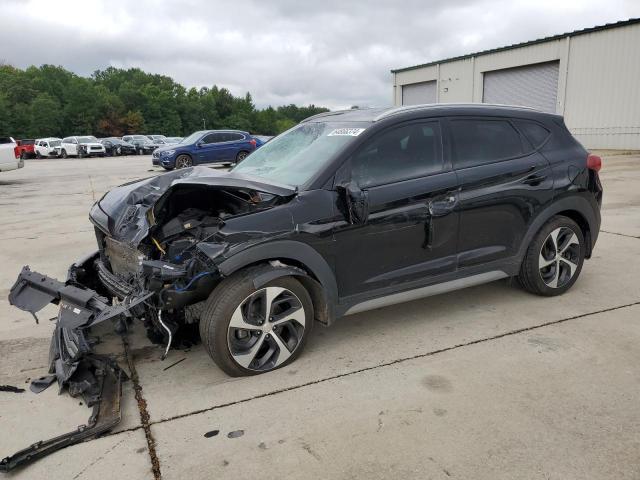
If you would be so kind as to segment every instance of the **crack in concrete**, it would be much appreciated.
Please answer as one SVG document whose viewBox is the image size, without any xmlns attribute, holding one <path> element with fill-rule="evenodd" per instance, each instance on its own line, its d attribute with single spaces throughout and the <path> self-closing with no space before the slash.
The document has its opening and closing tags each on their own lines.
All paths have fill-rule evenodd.
<svg viewBox="0 0 640 480">
<path fill-rule="evenodd" d="M 110 453 L 126 440 L 126 438 L 124 438 L 111 447 L 107 449 L 104 453 L 96 458 L 74 476 L 72 480 L 75 480 L 82 476 L 87 470 L 102 460 Z"/>
<path fill-rule="evenodd" d="M 194 415 L 240 404 L 267 397 L 342 378 L 402 363 L 420 358 L 424 358 L 446 352 L 507 337 L 574 320 L 590 316 L 640 305 L 640 300 L 627 304 L 547 322 L 533 326 L 520 328 L 500 334 L 446 347 L 428 352 L 402 358 L 372 366 L 359 369 L 308 382 L 301 384 L 283 388 L 250 397 L 213 406 L 151 422 L 150 425 L 154 425 L 172 421 Z"/>
<path fill-rule="evenodd" d="M 143 396 L 142 386 L 139 381 L 139 377 L 135 367 L 133 355 L 131 354 L 127 336 L 123 334 L 122 339 L 126 360 L 129 366 L 131 380 L 133 385 L 135 396 L 140 414 L 141 427 L 137 427 L 133 429 L 129 429 L 129 431 L 136 430 L 143 427 L 145 435 L 152 468 L 152 472 L 155 480 L 161 480 L 162 477 L 160 468 L 160 464 L 155 447 L 156 443 L 151 431 L 150 424 L 150 416 L 147 409 L 147 403 Z"/>
<path fill-rule="evenodd" d="M 352 371 L 284 388 L 242 399 L 202 409 L 147 423 L 140 426 L 132 427 L 103 435 L 109 436 L 145 429 L 145 435 L 148 429 L 150 434 L 150 426 L 173 421 L 206 412 L 228 407 L 295 390 L 341 378 L 390 366 L 421 358 L 432 356 L 442 353 L 515 335 L 591 316 L 640 305 L 640 301 L 630 303 L 566 318 L 551 321 L 529 327 L 525 327 L 489 337 L 482 338 L 416 355 L 402 358 L 376 365 L 359 369 Z M 128 350 L 128 343 L 126 349 Z"/>
<path fill-rule="evenodd" d="M 601 233 L 605 233 L 614 235 L 621 236 L 629 238 L 640 239 L 640 236 L 635 236 L 621 233 L 608 231 L 602 230 L 600 230 Z"/>
</svg>

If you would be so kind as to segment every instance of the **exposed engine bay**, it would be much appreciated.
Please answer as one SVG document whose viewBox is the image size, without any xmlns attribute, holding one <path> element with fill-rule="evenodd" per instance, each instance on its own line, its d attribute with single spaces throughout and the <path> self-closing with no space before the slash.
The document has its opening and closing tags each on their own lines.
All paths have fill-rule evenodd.
<svg viewBox="0 0 640 480">
<path fill-rule="evenodd" d="M 265 234 L 225 228 L 230 220 L 268 209 L 291 200 L 296 192 L 289 187 L 261 183 L 249 178 L 224 174 L 205 167 L 195 167 L 124 185 L 109 192 L 92 207 L 90 219 L 95 226 L 98 250 L 72 265 L 64 283 L 24 267 L 10 292 L 9 299 L 11 304 L 34 315 L 50 302 L 60 306 L 50 350 L 49 375 L 32 382 L 30 389 L 36 394 L 56 382 L 72 396 L 81 396 L 93 411 L 88 423 L 77 430 L 34 445 L 0 461 L 0 471 L 7 471 L 69 445 L 94 438 L 115 426 L 120 420 L 121 382 L 128 377 L 113 359 L 92 353 L 92 348 L 97 340 L 91 333 L 92 327 L 109 319 L 118 333 L 125 333 L 133 320 L 143 321 L 150 340 L 163 345 L 162 360 L 166 357 L 171 347 L 184 341 L 193 341 L 203 303 L 223 276 L 217 267 L 229 251 L 262 238 Z"/>
<path fill-rule="evenodd" d="M 133 316 L 144 319 L 150 339 L 158 341 L 162 338 L 166 346 L 165 357 L 179 329 L 197 322 L 199 307 L 192 307 L 206 298 L 220 277 L 211 256 L 212 250 L 225 248 L 224 236 L 219 233 L 226 219 L 268 208 L 280 201 L 280 197 L 252 190 L 237 189 L 231 190 L 202 185 L 178 185 L 148 210 L 146 215 L 150 225 L 148 233 L 137 246 L 117 240 L 96 228 L 99 251 L 92 265 L 86 265 L 74 271 L 77 280 L 84 285 L 88 284 L 87 272 L 94 271 L 99 281 L 97 289 L 126 303 L 142 290 L 155 293 L 153 300 L 146 302 L 133 312 Z M 118 228 L 125 232 L 135 216 L 124 217 Z"/>
</svg>

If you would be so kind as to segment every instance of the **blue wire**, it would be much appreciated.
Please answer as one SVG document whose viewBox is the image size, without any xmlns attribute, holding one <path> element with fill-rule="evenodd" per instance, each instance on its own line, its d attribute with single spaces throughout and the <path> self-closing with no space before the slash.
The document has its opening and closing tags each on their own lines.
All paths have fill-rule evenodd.
<svg viewBox="0 0 640 480">
<path fill-rule="evenodd" d="M 175 291 L 177 292 L 181 292 L 185 291 L 197 280 L 207 275 L 212 275 L 215 273 L 213 272 L 201 272 L 192 278 L 187 284 L 187 285 L 181 288 L 176 288 Z"/>
</svg>

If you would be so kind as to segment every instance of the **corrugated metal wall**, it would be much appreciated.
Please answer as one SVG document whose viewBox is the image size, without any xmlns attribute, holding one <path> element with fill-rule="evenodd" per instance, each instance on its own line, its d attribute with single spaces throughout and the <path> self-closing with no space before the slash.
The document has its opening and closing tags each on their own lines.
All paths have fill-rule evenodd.
<svg viewBox="0 0 640 480">
<path fill-rule="evenodd" d="M 483 102 L 487 103 L 526 106 L 546 112 L 555 113 L 558 89 L 559 61 L 531 65 L 485 72 L 483 76 Z"/>
<path fill-rule="evenodd" d="M 437 102 L 436 81 L 421 82 L 402 86 L 402 105 L 413 105 L 435 103 Z"/>
<path fill-rule="evenodd" d="M 557 94 L 555 102 L 555 112 L 563 114 L 567 125 L 575 136 L 588 148 L 640 149 L 640 23 L 558 39 L 526 46 L 400 72 L 394 73 L 394 105 L 402 105 L 402 86 L 409 84 L 430 81 L 437 81 L 437 102 L 482 102 L 485 90 L 483 80 L 494 71 L 553 61 L 558 67 Z M 552 110 L 549 104 L 545 109 Z"/>
<path fill-rule="evenodd" d="M 620 149 L 640 149 L 640 24 L 601 32 L 596 32 L 571 38 L 565 103 L 564 110 L 565 121 L 575 136 L 586 146 L 590 147 Z"/>
</svg>

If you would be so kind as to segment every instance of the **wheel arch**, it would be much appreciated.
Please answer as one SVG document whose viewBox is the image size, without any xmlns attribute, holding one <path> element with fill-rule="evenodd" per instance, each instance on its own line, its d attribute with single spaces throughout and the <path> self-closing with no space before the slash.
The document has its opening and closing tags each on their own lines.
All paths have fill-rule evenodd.
<svg viewBox="0 0 640 480">
<path fill-rule="evenodd" d="M 247 149 L 243 148 L 239 149 L 235 156 L 236 159 L 241 155 L 239 154 L 246 153 L 248 157 L 248 155 L 251 154 L 251 151 Z"/>
<path fill-rule="evenodd" d="M 590 258 L 595 243 L 599 232 L 600 224 L 600 220 L 588 200 L 581 196 L 572 196 L 554 201 L 554 203 L 541 212 L 530 225 L 524 237 L 519 250 L 520 263 L 521 263 L 534 236 L 552 217 L 560 215 L 568 217 L 577 223 L 580 227 L 584 236 L 587 250 L 585 257 Z"/>
<path fill-rule="evenodd" d="M 233 256 L 219 264 L 218 268 L 221 274 L 226 277 L 239 270 L 263 264 L 271 263 L 274 269 L 258 275 L 254 280 L 254 286 L 258 288 L 276 278 L 283 276 L 295 276 L 307 289 L 312 299 L 316 320 L 326 325 L 333 323 L 335 316 L 335 307 L 338 299 L 336 279 L 331 268 L 320 254 L 314 249 L 308 245 L 300 242 L 283 240 L 272 242 L 251 247 Z"/>
</svg>

